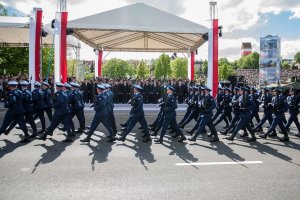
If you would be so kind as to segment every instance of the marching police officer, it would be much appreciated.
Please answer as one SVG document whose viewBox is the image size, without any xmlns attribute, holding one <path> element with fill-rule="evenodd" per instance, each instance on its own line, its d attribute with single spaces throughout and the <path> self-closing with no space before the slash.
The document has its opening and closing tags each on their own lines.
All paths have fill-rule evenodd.
<svg viewBox="0 0 300 200">
<path fill-rule="evenodd" d="M 273 120 L 271 125 L 267 132 L 265 134 L 261 134 L 260 137 L 263 138 L 267 138 L 267 137 L 270 133 L 274 131 L 277 125 L 281 128 L 282 132 L 284 135 L 284 137 L 279 139 L 281 141 L 289 141 L 289 139 L 288 134 L 283 122 L 284 114 L 284 113 L 286 109 L 286 105 L 287 103 L 285 97 L 284 97 L 278 94 L 281 92 L 281 88 L 278 88 L 278 87 L 273 90 L 274 94 L 273 98 L 272 99 L 271 105 L 273 109 Z"/>
<path fill-rule="evenodd" d="M 29 83 L 26 81 L 21 81 L 20 83 L 22 90 L 22 103 L 24 110 L 25 123 L 29 123 L 33 131 L 33 134 L 29 137 L 34 138 L 37 136 L 37 132 L 36 125 L 34 122 L 34 121 L 32 113 L 32 96 L 31 92 L 28 88 Z M 6 135 L 16 126 L 17 122 L 15 119 L 10 125 L 8 129 L 5 132 Z"/>
<path fill-rule="evenodd" d="M 225 91 L 225 95 L 224 93 L 223 98 L 221 102 L 220 103 L 220 107 L 222 107 L 222 113 L 220 117 L 214 124 L 214 126 L 215 126 L 224 120 L 226 124 L 226 126 L 222 128 L 226 129 L 229 125 L 232 119 L 231 112 L 232 112 L 232 108 L 230 107 L 230 103 L 232 99 L 231 93 L 230 95 L 231 89 L 226 87 L 224 89 Z"/>
<path fill-rule="evenodd" d="M 96 100 L 94 104 L 94 109 L 96 112 L 95 114 L 89 130 L 87 133 L 86 131 L 87 137 L 82 140 L 79 141 L 84 142 L 90 142 L 90 139 L 94 132 L 97 128 L 100 122 L 101 122 L 108 131 L 109 132 L 109 136 L 107 142 L 112 142 L 116 140 L 115 135 L 108 121 L 109 119 L 109 115 L 106 101 L 107 101 L 105 93 L 104 95 L 105 86 L 103 85 L 98 84 L 97 87 L 97 93 Z"/>
<path fill-rule="evenodd" d="M 240 119 L 239 113 L 240 115 L 239 106 L 239 96 L 240 98 L 239 90 L 241 90 L 237 87 L 235 87 L 234 90 L 234 94 L 231 100 L 231 101 L 230 105 L 233 110 L 234 117 L 231 122 L 229 126 L 223 131 L 219 132 L 223 135 L 227 135 L 230 130 L 235 127 L 236 124 Z"/>
<path fill-rule="evenodd" d="M 241 88 L 243 92 L 241 96 L 239 97 L 239 101 L 240 119 L 234 131 L 231 136 L 225 138 L 228 140 L 233 141 L 236 134 L 242 129 L 246 127 L 249 131 L 252 137 L 246 140 L 250 142 L 255 141 L 256 141 L 256 138 L 254 133 L 250 124 L 251 116 L 251 106 L 252 106 L 250 96 L 245 92 L 250 90 L 249 89 L 248 87 L 243 87 Z"/>
<path fill-rule="evenodd" d="M 104 84 L 105 88 L 105 90 L 104 94 L 106 97 L 107 101 L 107 105 L 109 109 L 108 112 L 109 116 L 107 117 L 109 117 L 109 121 L 114 132 L 116 133 L 117 131 L 116 125 L 115 118 L 113 110 L 114 108 L 113 97 L 114 95 L 111 90 L 111 85 L 109 84 Z"/>
<path fill-rule="evenodd" d="M 45 130 L 45 125 L 44 110 L 45 106 L 44 101 L 44 95 L 42 90 L 40 89 L 41 85 L 40 83 L 36 81 L 34 84 L 34 89 L 32 92 L 32 99 L 33 107 L 34 119 L 35 119 L 39 118 L 41 122 L 42 128 L 42 130 L 37 133 L 43 133 Z"/>
<path fill-rule="evenodd" d="M 69 119 L 70 113 L 69 100 L 67 95 L 64 91 L 63 89 L 64 85 L 61 83 L 56 83 L 56 88 L 57 92 L 54 95 L 53 104 L 54 112 L 50 126 L 46 129 L 46 130 L 38 139 L 42 140 L 46 140 L 48 135 L 52 136 L 55 129 L 59 124 L 59 123 L 63 121 L 64 123 L 64 128 L 67 132 L 67 136 L 65 140 L 62 141 L 65 142 L 72 142 L 72 134 L 70 126 L 70 117 Z"/>
<path fill-rule="evenodd" d="M 143 91 L 143 88 L 142 87 L 138 85 L 135 85 L 133 86 L 134 90 L 134 94 L 132 98 L 131 105 L 132 105 L 130 113 L 130 119 L 127 126 L 125 131 L 122 133 L 121 137 L 117 138 L 117 140 L 121 141 L 125 141 L 126 136 L 127 136 L 134 127 L 138 121 L 141 124 L 142 128 L 144 131 L 143 142 L 151 142 L 151 137 L 150 137 L 148 128 L 147 123 L 145 119 L 143 107 L 143 96 L 141 95 L 141 91 Z"/>
<path fill-rule="evenodd" d="M 189 88 L 189 94 L 187 99 L 185 99 L 185 101 L 188 105 L 187 110 L 183 118 L 179 123 L 178 125 L 180 126 L 180 125 L 184 123 L 184 122 L 188 117 L 193 109 L 194 105 L 194 97 L 195 93 L 194 88 L 195 87 L 191 86 Z"/>
<path fill-rule="evenodd" d="M 45 82 L 42 83 L 43 91 L 42 89 L 43 93 L 45 107 L 44 110 L 46 113 L 50 122 L 52 119 L 52 102 L 51 91 L 49 87 L 49 83 Z"/>
<path fill-rule="evenodd" d="M 178 126 L 183 129 L 185 126 L 186 125 L 187 125 L 193 118 L 196 122 L 199 116 L 198 97 L 199 99 L 200 93 L 200 88 L 202 87 L 194 86 L 195 93 L 194 96 L 192 104 L 193 104 L 192 110 L 186 120 L 180 125 Z"/>
<path fill-rule="evenodd" d="M 6 113 L 1 127 L 0 128 L 0 135 L 5 132 L 6 128 L 14 121 L 15 121 L 19 124 L 20 128 L 24 133 L 25 137 L 19 142 L 24 143 L 29 142 L 30 140 L 27 127 L 25 123 L 24 116 L 24 109 L 22 104 L 23 98 L 22 92 L 16 88 L 18 84 L 16 81 L 11 81 L 7 83 L 9 84 L 10 91 L 4 103 L 4 107 L 8 109 Z"/>
<path fill-rule="evenodd" d="M 176 113 L 177 105 L 176 100 L 173 94 L 173 93 L 175 90 L 175 88 L 169 85 L 168 87 L 167 85 L 167 94 L 165 99 L 164 118 L 162 129 L 159 139 L 155 140 L 155 142 L 160 143 L 164 142 L 163 141 L 163 138 L 170 124 L 172 128 L 175 128 L 178 136 L 179 134 L 181 137 L 178 141 L 178 142 L 182 142 L 187 139 L 186 138 L 182 132 L 176 121 Z"/>
<path fill-rule="evenodd" d="M 81 133 L 84 131 L 85 127 L 85 122 L 84 109 L 84 105 L 83 96 L 81 92 L 77 89 L 81 86 L 77 83 L 73 82 L 70 83 L 71 87 L 72 93 L 74 97 L 74 98 L 71 99 L 71 104 L 73 107 L 74 112 L 73 113 L 72 118 L 74 117 L 74 113 L 76 115 L 80 126 L 78 130 L 75 130 L 75 133 Z"/>
<path fill-rule="evenodd" d="M 288 130 L 292 122 L 294 122 L 298 130 L 298 133 L 295 134 L 295 136 L 300 137 L 300 126 L 298 118 L 299 111 L 299 107 L 300 99 L 299 97 L 295 95 L 295 91 L 294 88 L 291 88 L 289 91 L 290 95 L 287 97 L 287 101 L 289 108 L 289 113 L 290 115 L 288 120 L 286 126 L 285 126 L 287 130 Z"/>
<path fill-rule="evenodd" d="M 272 93 L 271 95 L 268 88 L 264 88 L 263 90 L 263 94 L 260 100 L 260 104 L 261 103 L 264 110 L 264 114 L 262 118 L 258 124 L 258 125 L 252 130 L 256 132 L 258 131 L 262 131 L 262 127 L 267 120 L 271 126 L 272 122 L 272 104 L 271 106 L 272 98 Z M 273 134 L 272 132 L 269 136 L 277 136 L 276 131 L 274 128 Z"/>
<path fill-rule="evenodd" d="M 257 94 L 257 90 L 253 87 L 251 90 L 250 98 L 252 99 L 253 103 L 254 103 L 252 108 L 251 111 L 251 124 L 253 128 L 254 126 L 252 121 L 254 117 L 255 118 L 258 124 L 260 122 L 260 118 L 258 112 L 259 114 L 259 103 L 260 105 L 259 99 L 259 95 Z"/>
<path fill-rule="evenodd" d="M 214 138 L 209 141 L 211 142 L 215 142 L 219 141 L 218 135 L 214 125 L 213 124 L 212 120 L 213 112 L 212 113 L 213 110 L 216 106 L 215 102 L 213 98 L 210 94 L 211 89 L 207 87 L 204 87 L 205 91 L 205 96 L 203 97 L 199 103 L 200 112 L 200 116 L 198 120 L 200 120 L 199 127 L 196 134 L 193 134 L 191 138 L 188 139 L 191 141 L 196 141 L 197 136 L 201 133 L 205 132 L 205 126 L 207 125 L 209 128 L 211 132 L 211 136 Z"/>
<path fill-rule="evenodd" d="M 214 121 L 216 120 L 218 116 L 222 113 L 223 107 L 221 106 L 221 102 L 222 104 L 224 94 L 222 90 L 223 90 L 223 88 L 219 86 L 218 89 L 217 94 L 215 98 L 216 106 L 217 104 L 216 108 L 216 112 L 212 119 Z"/>
</svg>

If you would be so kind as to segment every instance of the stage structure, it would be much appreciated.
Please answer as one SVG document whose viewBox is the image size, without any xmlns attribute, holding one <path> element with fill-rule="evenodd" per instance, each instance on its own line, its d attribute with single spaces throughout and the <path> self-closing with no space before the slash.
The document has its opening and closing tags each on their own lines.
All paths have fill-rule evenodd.
<svg viewBox="0 0 300 200">
<path fill-rule="evenodd" d="M 102 67 L 101 69 L 103 51 L 116 52 L 168 52 L 172 53 L 176 52 L 187 53 L 189 58 L 188 76 L 190 80 L 194 80 L 194 67 L 195 51 L 203 44 L 207 41 L 208 29 L 203 26 L 171 14 L 149 6 L 142 3 L 137 3 L 135 4 L 123 7 L 97 14 L 73 20 L 68 22 L 68 28 L 73 29 L 74 31 L 73 35 L 93 48 L 98 56 L 95 68 L 95 77 L 101 76 Z"/>
</svg>

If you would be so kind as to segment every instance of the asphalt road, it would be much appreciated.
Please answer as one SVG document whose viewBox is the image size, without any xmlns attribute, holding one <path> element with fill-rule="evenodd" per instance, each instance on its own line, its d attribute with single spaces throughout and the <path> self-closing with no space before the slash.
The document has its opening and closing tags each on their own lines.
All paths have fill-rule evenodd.
<svg viewBox="0 0 300 200">
<path fill-rule="evenodd" d="M 256 142 L 250 144 L 242 139 L 238 138 L 232 142 L 227 141 L 220 136 L 221 141 L 214 144 L 209 143 L 204 135 L 195 142 L 178 143 L 167 135 L 163 145 L 151 143 L 145 144 L 141 142 L 141 135 L 138 124 L 124 143 L 118 142 L 111 144 L 106 142 L 104 127 L 100 125 L 98 130 L 92 138 L 90 145 L 82 144 L 78 139 L 85 137 L 79 135 L 73 143 L 67 144 L 61 142 L 64 138 L 63 134 L 57 129 L 52 138 L 45 141 L 35 140 L 25 145 L 18 143 L 22 134 L 20 130 L 14 129 L 9 136 L 0 135 L 0 199 L 6 200 L 10 199 L 14 200 L 19 199 L 29 200 L 42 199 L 81 199 L 134 199 L 138 200 L 147 199 L 250 199 L 300 199 L 300 139 L 290 135 L 291 142 L 281 143 L 275 139 L 260 139 Z M 122 108 L 115 112 L 117 123 L 126 122 L 128 110 Z M 146 110 L 146 118 L 149 123 L 154 121 L 157 110 Z M 93 111 L 86 111 L 86 118 L 89 123 L 93 116 Z M 180 120 L 185 109 L 181 107 L 178 112 L 178 120 Z M 3 119 L 4 110 L 0 110 L 0 123 Z M 296 132 L 294 124 L 290 132 Z M 222 131 L 222 124 L 216 128 Z M 194 122 L 185 128 L 190 129 Z"/>
</svg>

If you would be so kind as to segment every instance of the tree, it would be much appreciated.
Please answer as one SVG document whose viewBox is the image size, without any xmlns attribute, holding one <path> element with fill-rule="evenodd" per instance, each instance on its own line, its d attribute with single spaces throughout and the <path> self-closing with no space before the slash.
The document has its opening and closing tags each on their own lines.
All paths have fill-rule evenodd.
<svg viewBox="0 0 300 200">
<path fill-rule="evenodd" d="M 243 69 L 258 69 L 259 67 L 259 54 L 257 52 L 253 52 L 253 53 L 248 55 L 241 58 L 237 61 L 238 68 Z"/>
<path fill-rule="evenodd" d="M 293 67 L 286 61 L 285 60 L 282 64 L 282 69 L 287 70 L 287 69 L 291 69 Z"/>
<path fill-rule="evenodd" d="M 180 78 L 179 77 L 183 78 L 187 78 L 188 59 L 186 58 L 179 58 L 177 57 L 176 59 L 171 61 L 172 76 L 176 78 Z"/>
<path fill-rule="evenodd" d="M 230 64 L 228 60 L 226 59 L 228 58 L 220 58 L 218 62 L 219 64 L 219 66 L 225 65 L 225 64 L 229 65 Z"/>
<path fill-rule="evenodd" d="M 145 62 L 143 61 L 144 60 L 140 61 L 137 67 L 137 78 L 142 79 L 146 79 L 144 78 L 149 77 L 150 71 L 149 73 L 149 69 Z"/>
<path fill-rule="evenodd" d="M 294 57 L 294 58 L 297 64 L 298 62 L 300 65 L 300 52 L 297 52 Z"/>
<path fill-rule="evenodd" d="M 113 58 L 105 63 L 103 67 L 103 76 L 106 76 L 112 78 L 126 78 L 127 76 L 131 76 L 135 74 L 135 70 L 133 68 L 128 62 L 121 59 L 119 59 Z"/>
<path fill-rule="evenodd" d="M 172 71 L 171 70 L 170 61 L 170 57 L 168 55 L 164 54 L 162 54 L 156 62 L 154 73 L 155 77 L 158 79 L 162 77 L 164 77 L 165 80 L 167 77 L 167 76 L 171 75 Z"/>
<path fill-rule="evenodd" d="M 209 61 L 205 60 L 202 65 L 201 68 L 202 73 L 204 73 L 207 77 L 208 67 L 208 62 Z"/>
<path fill-rule="evenodd" d="M 232 66 L 228 64 L 223 64 L 225 65 L 219 66 L 218 75 L 219 80 L 224 81 L 229 79 L 227 78 L 231 75 L 235 75 L 235 72 L 233 66 Z"/>
<path fill-rule="evenodd" d="M 0 2 L 0 16 L 8 16 L 8 11 Z"/>
<path fill-rule="evenodd" d="M 29 51 L 29 47 L 1 47 L 0 50 L 0 67 L 1 69 L 5 69 L 7 74 L 9 74 L 16 75 L 20 73 L 24 74 L 28 74 Z M 53 57 L 50 61 L 50 68 L 49 75 L 53 74 L 54 66 L 54 60 L 53 56 L 54 55 L 50 56 L 51 51 L 50 48 L 43 48 L 42 51 L 42 76 L 45 77 L 47 73 L 48 69 L 48 66 L 50 57 Z M 1 74 L 3 72 L 1 71 L 0 71 Z"/>
</svg>

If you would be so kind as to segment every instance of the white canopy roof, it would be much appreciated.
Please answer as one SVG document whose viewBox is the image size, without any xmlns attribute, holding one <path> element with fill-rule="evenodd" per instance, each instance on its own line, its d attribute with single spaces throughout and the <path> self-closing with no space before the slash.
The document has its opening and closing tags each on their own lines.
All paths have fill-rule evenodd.
<svg viewBox="0 0 300 200">
<path fill-rule="evenodd" d="M 205 42 L 205 36 L 208 32 L 208 28 L 203 26 L 168 13 L 141 3 L 135 4 L 97 14 L 74 20 L 68 22 L 68 28 L 74 28 L 74 36 L 96 49 L 103 49 L 107 51 L 136 51 L 165 52 L 185 52 L 194 51 Z"/>
<path fill-rule="evenodd" d="M 10 46 L 27 47 L 29 43 L 29 17 L 16 17 L 0 16 L 0 46 Z M 53 41 L 54 30 L 49 26 L 51 25 L 47 25 L 43 27 L 45 31 L 49 33 L 47 36 L 42 38 L 42 42 L 44 46 L 48 46 L 52 45 Z M 78 43 L 77 39 L 72 36 L 68 36 L 67 41 L 68 45 L 72 46 L 76 46 L 79 44 Z"/>
</svg>

